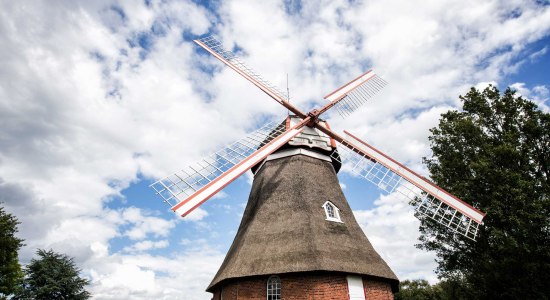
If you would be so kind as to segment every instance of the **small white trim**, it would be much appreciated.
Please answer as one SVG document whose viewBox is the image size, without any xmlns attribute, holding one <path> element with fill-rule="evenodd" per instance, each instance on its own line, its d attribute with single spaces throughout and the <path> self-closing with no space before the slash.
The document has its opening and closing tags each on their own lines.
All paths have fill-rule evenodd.
<svg viewBox="0 0 550 300">
<path fill-rule="evenodd" d="M 365 294 L 362 277 L 361 276 L 353 275 L 349 275 L 345 278 L 347 279 L 349 295 L 349 299 L 352 300 L 365 300 Z"/>
<path fill-rule="evenodd" d="M 287 149 L 270 155 L 262 162 L 258 168 L 255 173 L 259 173 L 258 172 L 263 166 L 267 161 L 278 159 L 291 156 L 298 155 L 303 155 L 315 158 L 329 162 L 333 162 L 329 156 L 313 151 L 301 148 L 295 148 L 293 149 Z"/>
<path fill-rule="evenodd" d="M 322 206 L 322 207 L 324 210 L 326 215 L 326 219 L 325 220 L 334 222 L 343 223 L 343 222 L 341 219 L 339 211 L 339 208 L 331 202 L 330 201 L 326 201 Z M 327 205 L 329 205 L 333 208 L 335 217 L 330 217 L 328 212 Z"/>
</svg>

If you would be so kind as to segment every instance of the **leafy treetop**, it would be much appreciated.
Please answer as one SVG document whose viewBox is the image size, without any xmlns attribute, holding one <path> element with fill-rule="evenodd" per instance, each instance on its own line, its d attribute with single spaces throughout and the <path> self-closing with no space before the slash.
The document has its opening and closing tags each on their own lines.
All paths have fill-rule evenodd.
<svg viewBox="0 0 550 300">
<path fill-rule="evenodd" d="M 509 88 L 502 94 L 492 85 L 481 91 L 473 88 L 464 96 L 459 96 L 463 103 L 463 111 L 450 111 L 443 114 L 438 127 L 431 129 L 430 139 L 433 156 L 424 160 L 435 183 L 487 213 L 476 242 L 469 241 L 457 235 L 449 235 L 444 228 L 427 220 L 421 223 L 420 248 L 436 251 L 438 259 L 438 273 L 441 278 L 461 282 L 466 298 L 487 299 L 548 299 L 550 290 L 550 114 L 542 112 L 535 104 L 519 96 Z"/>
<path fill-rule="evenodd" d="M 18 251 L 23 245 L 23 240 L 17 237 L 16 234 L 18 231 L 17 226 L 19 222 L 16 217 L 4 211 L 4 207 L 0 207 L 0 300 L 16 292 L 17 288 L 24 277 L 18 261 Z"/>
<path fill-rule="evenodd" d="M 79 276 L 80 271 L 76 266 L 73 259 L 66 255 L 57 253 L 52 250 L 47 251 L 40 249 L 37 251 L 38 259 L 32 259 L 25 270 L 26 276 L 24 284 L 24 291 L 18 298 L 49 299 L 53 300 L 57 299 L 88 299 L 91 295 L 85 288 L 89 281 Z"/>
</svg>

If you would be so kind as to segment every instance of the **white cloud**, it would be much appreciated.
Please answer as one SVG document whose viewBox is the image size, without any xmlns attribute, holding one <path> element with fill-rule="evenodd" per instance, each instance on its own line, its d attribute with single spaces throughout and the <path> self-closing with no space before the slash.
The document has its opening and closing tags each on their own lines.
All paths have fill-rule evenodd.
<svg viewBox="0 0 550 300">
<path fill-rule="evenodd" d="M 217 32 L 228 46 L 238 44 L 246 61 L 274 84 L 284 86 L 289 73 L 292 103 L 306 109 L 321 101 L 324 95 L 372 66 L 391 84 L 376 98 L 345 121 L 328 115 L 333 129 L 347 128 L 422 173 L 420 157 L 428 155 L 427 129 L 436 125 L 439 113 L 459 104 L 457 96 L 479 82 L 498 82 L 508 73 L 517 71 L 525 59 L 535 60 L 547 51 L 525 52 L 528 44 L 548 34 L 550 26 L 550 9 L 521 1 L 498 2 L 475 2 L 443 1 L 426 5 L 396 0 L 359 3 L 346 1 L 304 1 L 289 14 L 285 4 L 275 1 L 249 2 L 223 1 L 214 13 L 190 1 L 152 1 L 148 7 L 142 0 L 106 1 L 33 2 L 11 1 L 4 3 L 0 15 L 0 124 L 0 201 L 21 220 L 20 232 L 26 243 L 20 254 L 22 262 L 30 260 L 36 248 L 53 248 L 73 256 L 93 282 L 92 291 L 97 299 L 210 298 L 203 291 L 224 257 L 214 239 L 200 243 L 202 252 L 194 248 L 176 251 L 169 238 L 176 232 L 193 242 L 197 238 L 190 232 L 212 230 L 207 220 L 217 218 L 201 207 L 185 223 L 170 215 L 169 220 L 138 196 L 124 200 L 121 191 L 142 178 L 161 177 L 240 137 L 264 117 L 279 118 L 286 113 L 276 103 L 182 37 Z M 416 264 L 403 263 L 400 250 L 392 248 L 381 232 L 404 236 L 415 232 L 404 232 L 398 223 L 380 223 L 383 216 L 395 216 L 395 220 L 411 224 L 400 208 L 381 199 L 372 212 L 358 212 L 358 220 L 368 215 L 373 221 L 360 221 L 375 245 L 399 274 L 424 274 L 433 268 L 420 253 Z M 531 98 L 548 99 L 547 86 L 530 88 Z M 130 239 L 124 251 L 114 252 L 110 245 L 117 239 Z M 163 247 L 164 240 L 169 245 L 161 250 L 179 254 L 152 256 L 146 251 Z M 504 17 L 518 8 L 522 15 L 515 18 Z M 402 247 L 411 248 L 410 239 Z M 214 69 L 213 75 L 203 69 Z"/>
<path fill-rule="evenodd" d="M 509 86 L 518 92 L 518 93 L 527 97 L 531 92 L 527 87 L 526 89 L 525 83 L 522 83 L 518 82 L 513 84 Z"/>
<path fill-rule="evenodd" d="M 414 217 L 412 208 L 405 201 L 394 194 L 379 197 L 375 202 L 376 207 L 370 210 L 365 210 L 353 211 L 358 222 L 373 245 L 382 257 L 394 271 L 400 280 L 411 279 L 425 279 L 433 283 L 437 282 L 437 278 L 433 271 L 436 266 L 434 253 L 427 252 L 417 249 L 414 245 L 418 243 L 419 231 L 418 233 L 419 221 Z"/>
<path fill-rule="evenodd" d="M 144 240 L 146 241 L 141 241 L 129 246 L 123 248 L 122 252 L 140 252 L 152 249 L 160 249 L 165 248 L 169 246 L 169 242 L 166 240 L 153 241 L 149 240 Z"/>
<path fill-rule="evenodd" d="M 547 87 L 543 85 L 539 85 L 534 87 L 533 86 L 533 91 L 536 95 L 540 97 L 547 98 L 549 95 L 549 91 L 548 87 Z"/>
<path fill-rule="evenodd" d="M 185 221 L 199 221 L 203 219 L 207 216 L 208 216 L 208 212 L 205 210 L 199 207 L 194 210 L 186 216 Z"/>
<path fill-rule="evenodd" d="M 151 270 L 144 270 L 135 264 L 131 263 L 125 264 L 126 263 L 121 263 L 107 273 L 102 273 L 107 275 L 101 275 L 91 269 L 91 273 L 92 279 L 94 283 L 99 282 L 101 283 L 101 288 L 111 290 L 110 294 L 103 295 L 100 293 L 95 295 L 100 297 L 111 298 L 113 294 L 125 298 L 130 297 L 133 293 L 144 294 L 155 289 L 155 273 Z"/>
<path fill-rule="evenodd" d="M 498 87 L 498 83 L 495 81 L 492 81 L 488 82 L 480 82 L 473 86 L 479 90 L 483 90 L 489 86 L 490 85 L 497 87 Z"/>
<path fill-rule="evenodd" d="M 133 240 L 138 240 L 146 238 L 149 234 L 155 237 L 167 237 L 171 229 L 175 227 L 176 219 L 166 220 L 162 218 L 147 215 L 142 213 L 140 209 L 131 207 L 122 212 L 121 219 L 131 224 L 131 227 L 122 234 Z"/>
<path fill-rule="evenodd" d="M 532 62 L 536 62 L 540 57 L 544 56 L 544 54 L 546 54 L 548 50 L 548 46 L 545 46 L 540 50 L 533 53 L 529 55 L 529 57 Z"/>
<path fill-rule="evenodd" d="M 91 291 L 98 299 L 211 299 L 204 290 L 209 283 L 223 259 L 224 255 L 217 251 L 211 249 L 205 244 L 195 247 L 184 247 L 183 253 L 166 257 L 160 256 L 153 256 L 146 254 L 140 254 L 129 256 L 112 255 L 108 258 L 103 258 L 95 264 L 91 260 L 90 273 L 92 282 Z"/>
<path fill-rule="evenodd" d="M 520 95 L 536 103 L 540 109 L 546 112 L 550 112 L 550 103 L 547 102 L 550 98 L 550 93 L 548 87 L 544 85 L 539 85 L 535 86 L 531 89 L 527 87 L 525 83 L 521 82 L 516 82 L 509 86 L 513 89 Z"/>
</svg>

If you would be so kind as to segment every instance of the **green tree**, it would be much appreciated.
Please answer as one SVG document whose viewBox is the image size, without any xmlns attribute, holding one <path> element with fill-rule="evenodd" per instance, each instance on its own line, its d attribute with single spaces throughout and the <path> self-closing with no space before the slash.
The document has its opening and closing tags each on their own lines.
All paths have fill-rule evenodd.
<svg viewBox="0 0 550 300">
<path fill-rule="evenodd" d="M 76 266 L 73 259 L 66 255 L 57 253 L 52 250 L 47 251 L 40 249 L 37 251 L 38 259 L 32 259 L 25 269 L 26 275 L 23 286 L 23 292 L 17 297 L 21 299 L 29 298 L 34 299 L 54 300 L 59 299 L 87 299 L 91 297 L 90 293 L 85 290 L 85 286 L 90 282 L 78 275 L 80 271 Z"/>
<path fill-rule="evenodd" d="M 400 291 L 395 294 L 395 300 L 445 300 L 466 299 L 470 299 L 467 294 L 465 294 L 462 286 L 463 284 L 462 280 L 455 278 L 451 278 L 441 281 L 435 285 L 431 285 L 425 280 L 406 280 L 400 283 Z"/>
<path fill-rule="evenodd" d="M 461 289 L 462 299 L 549 299 L 550 292 L 550 114 L 542 112 L 535 104 L 522 98 L 509 88 L 502 94 L 492 85 L 481 91 L 473 88 L 464 96 L 459 96 L 463 103 L 463 111 L 450 111 L 443 114 L 438 127 L 432 129 L 430 139 L 433 156 L 425 161 L 433 180 L 439 185 L 487 213 L 476 242 L 470 241 L 458 235 L 448 234 L 446 229 L 427 220 L 422 222 L 419 248 L 436 251 L 438 264 L 437 272 L 442 279 L 453 279 L 454 289 Z"/>
<path fill-rule="evenodd" d="M 8 296 L 16 292 L 23 278 L 23 274 L 18 259 L 18 251 L 23 245 L 23 240 L 16 237 L 15 235 L 18 231 L 17 226 L 19 222 L 15 216 L 5 212 L 3 207 L 0 207 L 0 299 L 4 299 Z"/>
<path fill-rule="evenodd" d="M 436 286 L 432 286 L 425 280 L 407 280 L 400 282 L 400 288 L 399 292 L 395 296 L 395 300 L 432 300 L 441 299 L 440 292 Z"/>
</svg>

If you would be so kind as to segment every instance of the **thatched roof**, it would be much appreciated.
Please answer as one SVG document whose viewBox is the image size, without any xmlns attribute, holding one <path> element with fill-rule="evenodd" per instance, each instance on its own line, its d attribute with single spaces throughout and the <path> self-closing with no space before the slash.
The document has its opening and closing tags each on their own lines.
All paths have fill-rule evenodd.
<svg viewBox="0 0 550 300">
<path fill-rule="evenodd" d="M 224 281 L 241 277 L 298 272 L 321 271 L 329 271 L 351 273 L 376 277 L 390 281 L 395 290 L 398 283 L 397 277 L 374 249 L 356 221 L 340 187 L 335 171 L 331 163 L 302 155 L 296 155 L 266 162 L 255 176 L 250 196 L 238 232 L 222 265 L 206 291 L 213 291 L 217 285 Z M 322 205 L 328 200 L 337 206 L 343 223 L 327 221 Z"/>
</svg>

